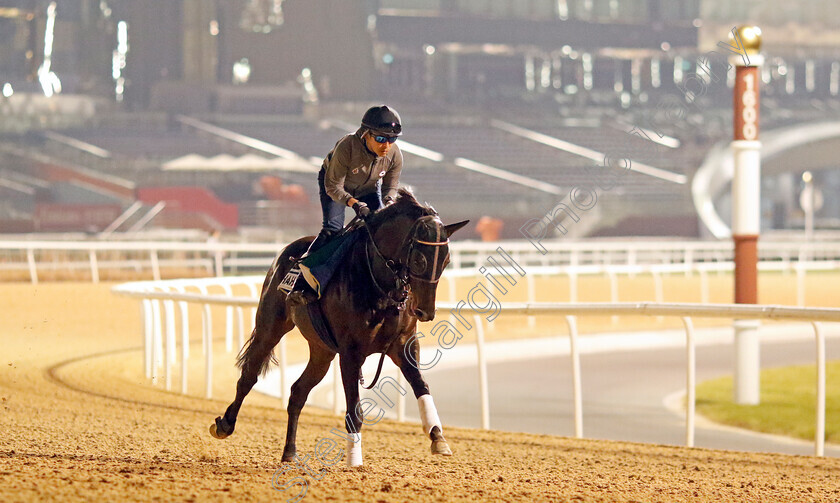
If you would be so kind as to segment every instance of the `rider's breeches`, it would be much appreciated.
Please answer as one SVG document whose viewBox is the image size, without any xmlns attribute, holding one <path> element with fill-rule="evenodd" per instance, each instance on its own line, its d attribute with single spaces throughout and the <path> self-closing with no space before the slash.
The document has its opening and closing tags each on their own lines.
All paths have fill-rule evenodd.
<svg viewBox="0 0 840 503">
<path fill-rule="evenodd" d="M 322 225 L 323 229 L 337 232 L 341 230 L 344 225 L 346 205 L 331 199 L 326 193 L 324 185 L 324 181 L 325 171 L 322 169 L 319 173 L 318 179 L 319 189 L 319 197 L 321 205 L 323 218 Z M 376 184 L 376 191 L 365 195 L 356 196 L 357 199 L 367 204 L 372 212 L 382 207 L 381 180 Z"/>
</svg>

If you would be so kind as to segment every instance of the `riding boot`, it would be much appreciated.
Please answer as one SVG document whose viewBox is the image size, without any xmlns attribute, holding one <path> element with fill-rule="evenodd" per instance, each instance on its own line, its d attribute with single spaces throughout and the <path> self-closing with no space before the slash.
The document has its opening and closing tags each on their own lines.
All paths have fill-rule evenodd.
<svg viewBox="0 0 840 503">
<path fill-rule="evenodd" d="M 301 256 L 299 260 L 302 260 L 310 255 L 315 252 L 326 244 L 333 236 L 337 234 L 335 231 L 327 229 L 322 229 L 318 235 L 313 241 L 310 245 L 306 252 Z"/>
<path fill-rule="evenodd" d="M 318 299 L 317 293 L 309 287 L 305 280 L 299 278 L 294 288 L 288 293 L 288 299 L 296 303 L 303 304 L 308 304 Z M 328 229 L 323 229 L 316 238 L 310 245 L 306 252 L 300 257 L 299 261 L 304 259 L 325 245 L 336 232 Z"/>
</svg>

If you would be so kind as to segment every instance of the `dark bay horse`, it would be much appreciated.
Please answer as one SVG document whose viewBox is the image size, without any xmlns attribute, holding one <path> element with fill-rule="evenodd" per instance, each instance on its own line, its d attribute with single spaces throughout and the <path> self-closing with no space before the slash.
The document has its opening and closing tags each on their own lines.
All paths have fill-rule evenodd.
<svg viewBox="0 0 840 503">
<path fill-rule="evenodd" d="M 325 288 L 320 299 L 322 312 L 335 337 L 337 352 L 332 349 L 317 335 L 306 306 L 287 301 L 286 294 L 277 287 L 295 261 L 308 247 L 313 237 L 301 238 L 287 246 L 274 262 L 264 282 L 252 335 L 240 353 L 237 364 L 241 369 L 234 400 L 209 429 L 213 437 L 222 439 L 233 433 L 238 413 L 245 397 L 272 361 L 272 350 L 286 333 L 296 325 L 309 344 L 309 361 L 301 376 L 292 386 L 287 408 L 288 418 L 286 439 L 282 461 L 293 461 L 296 453 L 295 439 L 299 415 L 312 388 L 322 380 L 337 353 L 346 400 L 347 466 L 362 465 L 361 440 L 362 413 L 358 411 L 360 369 L 367 356 L 377 353 L 387 355 L 398 367 L 410 385 L 417 399 L 424 433 L 430 437 L 432 454 L 451 455 L 428 386 L 418 370 L 419 345 L 414 335 L 417 321 L 431 321 L 435 314 L 435 298 L 438 281 L 449 260 L 449 237 L 469 221 L 444 226 L 434 209 L 418 203 L 410 192 L 401 190 L 395 203 L 374 213 L 362 227 L 353 231 L 363 233 L 350 248 L 342 265 Z M 407 361 L 406 355 L 412 356 L 414 361 Z"/>
</svg>

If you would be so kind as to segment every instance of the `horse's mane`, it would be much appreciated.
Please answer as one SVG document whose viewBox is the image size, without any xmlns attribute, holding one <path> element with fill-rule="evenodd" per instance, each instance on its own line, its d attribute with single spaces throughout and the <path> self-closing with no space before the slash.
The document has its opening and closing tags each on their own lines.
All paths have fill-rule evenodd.
<svg viewBox="0 0 840 503">
<path fill-rule="evenodd" d="M 383 223 L 397 216 L 405 216 L 416 220 L 423 216 L 434 215 L 438 214 L 431 206 L 420 203 L 409 190 L 400 187 L 395 203 L 380 210 L 375 212 L 368 218 L 367 223 L 371 228 L 376 228 Z"/>
<path fill-rule="evenodd" d="M 390 222 L 400 222 L 391 229 L 395 231 L 397 226 L 405 226 L 405 232 L 409 230 L 412 221 L 416 221 L 425 216 L 438 214 L 431 206 L 419 203 L 410 191 L 404 188 L 400 188 L 394 203 L 372 213 L 367 219 L 365 224 L 372 236 L 376 233 L 378 229 L 385 226 Z M 347 269 L 352 284 L 367 284 L 370 280 L 370 260 L 367 256 L 366 241 L 360 239 L 355 248 L 354 257 L 346 258 L 353 266 Z M 353 305 L 357 311 L 362 312 L 376 305 L 379 310 L 383 309 L 385 298 L 373 289 L 365 289 L 352 296 Z"/>
</svg>

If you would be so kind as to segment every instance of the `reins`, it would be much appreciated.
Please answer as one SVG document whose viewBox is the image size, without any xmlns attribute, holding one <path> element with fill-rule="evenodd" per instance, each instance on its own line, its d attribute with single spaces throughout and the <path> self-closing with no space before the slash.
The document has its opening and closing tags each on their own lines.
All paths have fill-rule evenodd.
<svg viewBox="0 0 840 503">
<path fill-rule="evenodd" d="M 363 389 L 372 389 L 376 384 L 380 376 L 385 357 L 388 352 L 396 339 L 395 336 L 388 344 L 383 351 L 381 355 L 375 375 L 370 385 L 366 386 L 362 385 Z"/>
<path fill-rule="evenodd" d="M 402 274 L 394 269 L 395 261 L 385 258 L 377 246 L 367 225 L 363 225 L 377 258 L 382 262 L 393 277 L 395 286 L 394 290 L 390 291 L 385 290 L 379 283 L 373 270 L 373 266 L 369 252 L 367 242 L 364 247 L 365 253 L 365 260 L 370 278 L 374 286 L 377 290 L 379 294 L 387 298 L 390 304 L 395 306 L 398 310 L 402 310 L 408 295 L 409 290 L 408 279 L 407 275 Z M 395 297 L 393 292 L 398 292 L 399 297 Z"/>
<path fill-rule="evenodd" d="M 367 243 L 365 245 L 365 260 L 371 281 L 379 294 L 387 298 L 389 302 L 399 310 L 403 310 L 410 290 L 409 276 L 421 281 L 434 284 L 439 282 L 440 277 L 435 278 L 439 249 L 435 249 L 434 268 L 430 280 L 411 273 L 410 265 L 400 263 L 385 257 L 379 249 L 367 224 L 363 223 L 362 225 L 376 254 L 377 258 L 383 263 L 394 278 L 395 289 L 387 292 L 378 282 L 375 275 Z M 400 246 L 400 250 L 407 248 L 404 259 L 409 260 L 415 244 L 438 247 L 448 244 L 450 240 L 430 242 L 414 238 L 416 230 L 422 219 L 416 221 L 403 241 Z M 394 336 L 383 350 L 373 380 L 369 386 L 361 385 L 365 389 L 372 389 L 376 384 L 380 376 L 385 357 L 396 339 Z M 398 265 L 408 273 L 401 273 L 393 268 Z M 405 241 L 411 238 L 411 242 L 406 248 Z M 397 298 L 392 294 L 399 291 Z M 440 230 L 438 226 L 438 239 L 440 236 Z"/>
</svg>

